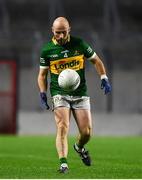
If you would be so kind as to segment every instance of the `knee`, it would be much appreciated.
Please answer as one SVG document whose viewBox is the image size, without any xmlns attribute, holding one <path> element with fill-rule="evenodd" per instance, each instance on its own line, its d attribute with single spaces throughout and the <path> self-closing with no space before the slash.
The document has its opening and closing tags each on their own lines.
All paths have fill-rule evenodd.
<svg viewBox="0 0 142 180">
<path fill-rule="evenodd" d="M 85 136 L 86 137 L 90 138 L 92 133 L 92 128 L 90 127 L 86 127 L 81 130 L 81 135 Z"/>
<path fill-rule="evenodd" d="M 67 133 L 69 128 L 69 124 L 68 123 L 63 121 L 59 121 L 57 124 L 57 129 L 58 131 L 63 133 Z"/>
</svg>

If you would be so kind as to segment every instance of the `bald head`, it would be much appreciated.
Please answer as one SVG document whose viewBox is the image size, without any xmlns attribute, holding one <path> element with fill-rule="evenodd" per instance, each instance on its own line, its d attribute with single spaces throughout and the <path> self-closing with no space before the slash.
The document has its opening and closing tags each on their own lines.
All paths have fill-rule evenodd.
<svg viewBox="0 0 142 180">
<path fill-rule="evenodd" d="M 70 25 L 69 27 L 69 23 L 68 20 L 64 17 L 59 17 L 54 20 L 52 28 L 65 28 L 69 29 Z"/>
<path fill-rule="evenodd" d="M 67 42 L 70 30 L 70 26 L 68 20 L 64 17 L 59 17 L 55 19 L 53 23 L 52 30 L 52 31 L 54 35 L 54 37 L 59 44 L 62 45 L 66 43 Z"/>
</svg>

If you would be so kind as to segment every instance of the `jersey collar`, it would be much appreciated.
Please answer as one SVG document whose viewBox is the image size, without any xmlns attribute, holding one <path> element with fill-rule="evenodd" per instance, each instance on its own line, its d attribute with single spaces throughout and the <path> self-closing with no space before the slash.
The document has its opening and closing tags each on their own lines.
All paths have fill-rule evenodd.
<svg viewBox="0 0 142 180">
<path fill-rule="evenodd" d="M 58 43 L 54 37 L 53 36 L 52 41 L 56 46 Z M 70 42 L 70 35 L 68 35 L 67 42 Z"/>
</svg>

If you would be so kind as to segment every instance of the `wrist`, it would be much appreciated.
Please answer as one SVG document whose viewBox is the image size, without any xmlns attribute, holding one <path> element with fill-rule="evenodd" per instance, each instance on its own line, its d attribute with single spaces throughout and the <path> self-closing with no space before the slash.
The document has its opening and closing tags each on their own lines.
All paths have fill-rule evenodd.
<svg viewBox="0 0 142 180">
<path fill-rule="evenodd" d="M 46 95 L 47 97 L 46 92 L 40 92 L 39 94 L 41 98 L 46 97 Z"/>
<path fill-rule="evenodd" d="M 100 78 L 102 79 L 100 80 L 104 79 L 108 79 L 108 78 L 106 74 L 102 74 Z"/>
<path fill-rule="evenodd" d="M 46 94 L 46 91 L 40 91 L 40 94 Z"/>
</svg>

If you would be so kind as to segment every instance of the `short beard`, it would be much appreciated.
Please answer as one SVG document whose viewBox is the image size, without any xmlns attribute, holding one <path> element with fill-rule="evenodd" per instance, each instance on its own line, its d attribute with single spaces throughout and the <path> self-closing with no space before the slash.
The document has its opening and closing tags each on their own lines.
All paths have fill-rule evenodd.
<svg viewBox="0 0 142 180">
<path fill-rule="evenodd" d="M 57 40 L 57 42 L 61 45 L 63 45 L 67 43 L 67 40 L 68 38 L 64 39 Z"/>
</svg>

